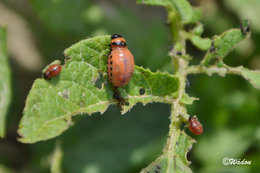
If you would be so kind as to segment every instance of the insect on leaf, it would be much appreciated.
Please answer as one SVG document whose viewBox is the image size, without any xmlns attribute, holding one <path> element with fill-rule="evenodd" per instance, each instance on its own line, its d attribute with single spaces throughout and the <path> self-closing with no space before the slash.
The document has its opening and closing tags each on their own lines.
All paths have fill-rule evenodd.
<svg viewBox="0 0 260 173">
<path fill-rule="evenodd" d="M 60 74 L 56 77 L 54 77 L 49 80 L 41 79 L 37 79 L 34 83 L 27 98 L 22 118 L 20 122 L 18 133 L 22 136 L 18 140 L 25 143 L 31 143 L 52 138 L 59 135 L 73 124 L 72 117 L 78 114 L 91 114 L 97 112 L 104 113 L 110 104 L 116 104 L 117 102 L 113 97 L 114 92 L 113 87 L 109 82 L 106 75 L 107 58 L 106 54 L 110 51 L 109 45 L 111 36 L 106 36 L 101 36 L 83 40 L 73 45 L 69 48 L 65 50 L 66 62 L 63 66 Z M 147 69 L 141 67 L 135 66 L 135 70 L 132 78 L 126 86 L 119 89 L 120 93 L 125 100 L 127 104 L 122 107 L 122 113 L 126 113 L 131 108 L 138 102 L 145 104 L 155 102 L 172 103 L 174 98 L 173 95 L 178 89 L 178 78 L 165 73 L 158 72 L 154 73 Z"/>
</svg>

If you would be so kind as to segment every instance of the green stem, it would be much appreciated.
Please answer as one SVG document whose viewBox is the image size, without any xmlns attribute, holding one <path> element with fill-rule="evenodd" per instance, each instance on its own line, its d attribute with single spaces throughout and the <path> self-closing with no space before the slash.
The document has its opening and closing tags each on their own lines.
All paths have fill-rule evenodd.
<svg viewBox="0 0 260 173">
<path fill-rule="evenodd" d="M 145 173 L 150 170 L 159 163 L 162 158 L 167 157 L 167 168 L 166 173 L 170 173 L 171 165 L 175 164 L 174 155 L 176 155 L 175 151 L 175 147 L 179 137 L 180 133 L 180 126 L 182 119 L 180 116 L 183 111 L 183 107 L 180 101 L 185 91 L 186 81 L 186 75 L 187 77 L 186 69 L 188 65 L 188 61 L 176 55 L 176 51 L 181 51 L 184 55 L 186 52 L 186 46 L 185 42 L 187 37 L 182 31 L 182 27 L 180 15 L 173 7 L 168 7 L 168 21 L 170 22 L 172 37 L 172 42 L 179 46 L 173 47 L 169 54 L 171 55 L 174 71 L 175 69 L 175 74 L 179 79 L 179 85 L 178 96 L 171 104 L 171 109 L 170 124 L 168 137 L 167 142 L 162 155 L 148 166 L 141 171 L 141 173 Z"/>
<path fill-rule="evenodd" d="M 242 66 L 236 67 L 230 67 L 226 65 L 225 65 L 222 67 L 218 67 L 214 66 L 208 67 L 198 65 L 196 66 L 191 66 L 186 69 L 186 73 L 189 74 L 196 74 L 205 73 L 209 75 L 215 74 L 215 73 L 220 75 L 221 76 L 225 76 L 225 74 L 234 74 L 241 75 L 242 68 L 243 68 Z"/>
<path fill-rule="evenodd" d="M 186 69 L 188 65 L 188 61 L 178 56 L 176 56 L 175 49 L 173 48 L 170 53 L 172 57 L 173 67 L 174 65 L 175 74 L 179 79 L 179 88 L 178 95 L 177 99 L 173 101 L 171 109 L 172 110 L 171 112 L 169 132 L 167 143 L 164 150 L 164 154 L 167 158 L 167 168 L 166 173 L 170 173 L 171 167 L 174 163 L 175 147 L 179 137 L 180 133 L 180 128 L 181 120 L 180 116 L 182 108 L 180 101 L 185 91 L 186 81 Z M 181 33 L 182 28 L 180 20 L 176 21 L 176 18 L 169 18 L 172 16 L 168 15 L 169 19 L 169 21 L 173 21 L 175 22 L 174 24 L 178 26 L 178 28 L 174 30 L 172 28 L 172 34 L 174 35 L 176 31 L 179 35 L 174 37 L 172 41 L 182 48 L 181 51 L 184 55 L 186 52 L 186 43 L 185 45 L 186 37 Z M 176 22 L 180 22 L 177 25 Z"/>
</svg>

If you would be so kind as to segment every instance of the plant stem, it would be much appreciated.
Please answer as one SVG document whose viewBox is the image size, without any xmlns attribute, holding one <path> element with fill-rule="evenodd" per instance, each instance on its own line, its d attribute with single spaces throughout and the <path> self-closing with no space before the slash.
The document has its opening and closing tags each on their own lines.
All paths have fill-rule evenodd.
<svg viewBox="0 0 260 173">
<path fill-rule="evenodd" d="M 186 73 L 189 74 L 196 74 L 205 73 L 209 75 L 211 75 L 215 73 L 220 75 L 221 76 L 225 76 L 225 74 L 234 74 L 241 75 L 242 68 L 243 68 L 242 66 L 236 67 L 230 67 L 226 65 L 222 66 L 224 67 L 219 67 L 215 66 L 207 67 L 199 65 L 195 66 L 190 66 L 186 69 Z"/>
<path fill-rule="evenodd" d="M 167 168 L 166 173 L 171 173 L 171 167 L 175 164 L 175 160 L 174 155 L 176 155 L 175 151 L 175 147 L 179 137 L 180 133 L 180 129 L 181 119 L 180 115 L 183 110 L 183 107 L 180 101 L 185 91 L 186 82 L 186 78 L 187 74 L 186 71 L 188 64 L 187 60 L 176 55 L 176 51 L 180 51 L 180 49 L 176 50 L 174 46 L 170 53 L 169 53 L 172 59 L 174 71 L 175 71 L 175 76 L 179 78 L 178 95 L 178 97 L 172 102 L 171 107 L 170 124 L 168 137 L 166 145 L 163 151 L 163 154 L 153 162 L 147 167 L 142 170 L 141 173 L 145 173 L 150 170 L 158 164 L 162 158 L 167 157 Z M 185 45 L 186 37 L 182 31 L 182 27 L 180 15 L 176 10 L 172 8 L 168 8 L 168 20 L 170 23 L 172 38 L 172 42 L 176 44 L 180 47 L 181 47 L 181 51 L 184 55 L 186 52 L 186 43 Z"/>
<path fill-rule="evenodd" d="M 176 56 L 176 51 L 173 46 L 173 48 L 170 53 L 171 57 L 172 57 L 173 67 L 175 71 L 175 77 L 176 75 L 179 79 L 179 86 L 178 95 L 177 99 L 173 101 L 171 108 L 170 124 L 168 137 L 166 147 L 165 145 L 164 153 L 167 158 L 167 168 L 166 173 L 170 173 L 171 169 L 171 165 L 175 164 L 174 154 L 175 156 L 175 147 L 179 137 L 180 133 L 180 128 L 181 120 L 180 115 L 182 108 L 180 101 L 185 91 L 186 81 L 186 69 L 188 65 L 188 61 L 184 59 L 179 56 Z M 174 32 L 179 34 L 172 41 L 175 43 L 181 45 L 182 50 L 181 51 L 184 55 L 186 52 L 186 43 L 185 45 L 186 37 L 181 33 L 182 28 L 181 23 L 176 24 L 181 27 L 176 28 L 180 30 Z M 173 18 L 170 18 L 169 21 L 177 21 Z M 175 29 L 171 29 L 172 33 Z M 168 17 L 172 17 L 169 14 Z"/>
</svg>

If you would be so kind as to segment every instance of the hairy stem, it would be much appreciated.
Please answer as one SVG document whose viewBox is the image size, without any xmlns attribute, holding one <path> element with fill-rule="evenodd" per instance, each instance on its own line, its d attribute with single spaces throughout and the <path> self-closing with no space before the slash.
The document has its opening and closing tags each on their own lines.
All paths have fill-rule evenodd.
<svg viewBox="0 0 260 173">
<path fill-rule="evenodd" d="M 175 44 L 169 54 L 171 56 L 174 70 L 175 72 L 175 76 L 179 78 L 178 97 L 171 103 L 171 107 L 170 124 L 168 137 L 167 142 L 162 155 L 148 166 L 141 171 L 141 173 L 146 173 L 154 167 L 160 162 L 163 157 L 167 157 L 167 168 L 166 173 L 171 173 L 171 166 L 176 163 L 174 156 L 176 155 L 175 148 L 177 142 L 180 134 L 180 126 L 182 118 L 180 116 L 183 112 L 183 105 L 179 102 L 185 93 L 186 79 L 187 74 L 186 71 L 188 64 L 187 60 L 177 55 L 177 51 L 181 51 L 182 55 L 186 53 L 186 43 L 185 45 L 186 37 L 182 31 L 183 28 L 181 22 L 180 14 L 172 7 L 167 9 L 168 15 L 168 20 L 170 23 L 172 38 L 172 42 Z"/>
<path fill-rule="evenodd" d="M 225 74 L 234 74 L 241 75 L 242 68 L 243 68 L 242 66 L 236 67 L 231 67 L 224 65 L 223 67 L 219 67 L 215 66 L 207 67 L 199 65 L 195 66 L 190 66 L 186 69 L 186 73 L 189 74 L 196 74 L 205 73 L 209 75 L 215 74 L 219 74 L 221 76 L 225 76 Z"/>
</svg>

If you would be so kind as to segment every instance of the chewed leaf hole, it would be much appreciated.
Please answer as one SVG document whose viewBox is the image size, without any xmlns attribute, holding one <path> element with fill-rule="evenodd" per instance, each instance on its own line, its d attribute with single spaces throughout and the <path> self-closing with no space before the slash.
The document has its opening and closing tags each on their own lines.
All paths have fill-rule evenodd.
<svg viewBox="0 0 260 173">
<path fill-rule="evenodd" d="M 95 87 L 98 87 L 96 88 L 101 89 L 102 87 L 103 82 L 104 84 L 104 78 L 102 73 L 100 72 L 99 71 L 99 76 L 98 77 L 95 81 Z"/>
</svg>

